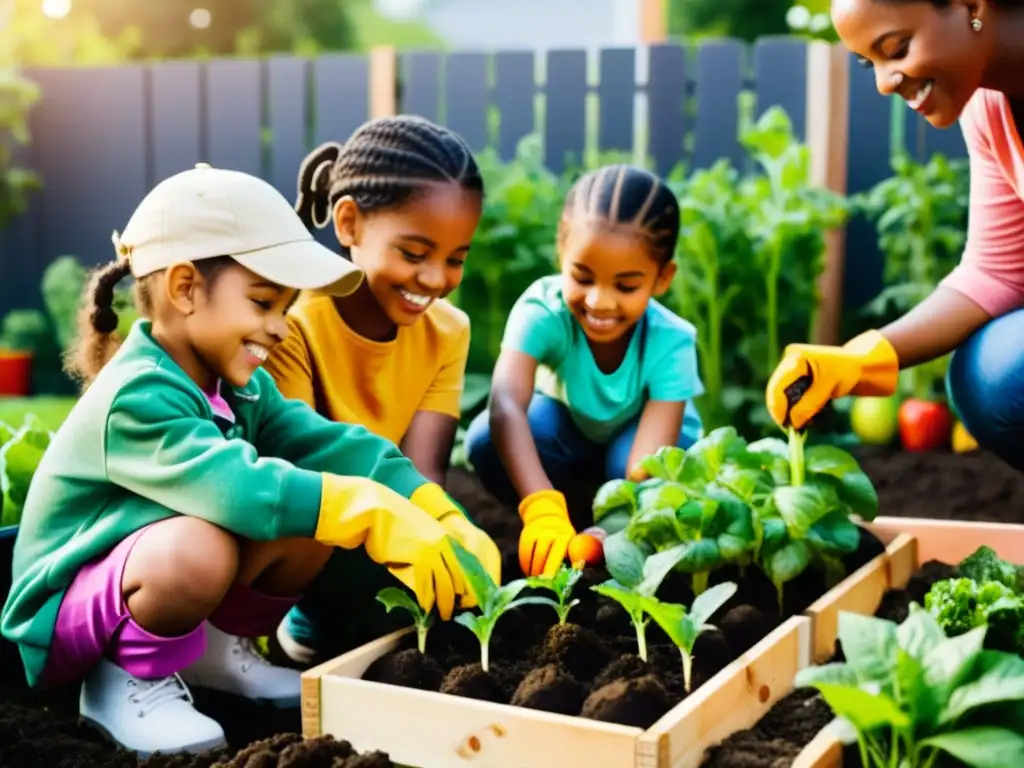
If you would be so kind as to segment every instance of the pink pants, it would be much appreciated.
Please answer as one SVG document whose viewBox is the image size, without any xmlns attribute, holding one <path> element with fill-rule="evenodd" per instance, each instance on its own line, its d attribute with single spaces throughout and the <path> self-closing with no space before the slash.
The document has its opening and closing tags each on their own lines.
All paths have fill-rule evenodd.
<svg viewBox="0 0 1024 768">
<path fill-rule="evenodd" d="M 153 635 L 137 624 L 128 611 L 122 593 L 122 578 L 126 562 L 135 544 L 145 535 L 159 535 L 160 521 L 136 531 L 110 551 L 83 566 L 65 593 L 60 606 L 43 679 L 44 684 L 55 686 L 80 680 L 104 656 L 135 676 L 143 679 L 164 677 L 185 668 L 197 660 L 205 651 L 206 637 L 203 623 L 187 634 L 179 637 L 162 637 Z M 210 622 L 224 632 L 245 637 L 257 637 L 272 632 L 288 610 L 296 603 L 300 596 L 283 598 L 266 595 L 246 586 L 237 584 L 231 587 L 224 599 L 209 618 Z"/>
</svg>

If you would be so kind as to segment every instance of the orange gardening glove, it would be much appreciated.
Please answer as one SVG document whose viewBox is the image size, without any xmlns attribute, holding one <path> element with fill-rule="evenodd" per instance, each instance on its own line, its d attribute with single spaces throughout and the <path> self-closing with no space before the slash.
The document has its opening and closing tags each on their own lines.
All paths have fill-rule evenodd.
<svg viewBox="0 0 1024 768">
<path fill-rule="evenodd" d="M 501 585 L 501 557 L 498 547 L 486 533 L 471 522 L 458 504 L 451 499 L 439 485 L 432 483 L 427 483 L 416 490 L 410 497 L 410 501 L 425 511 L 468 551 L 474 555 L 497 585 Z M 471 590 L 467 589 L 461 596 L 460 605 L 465 608 L 476 607 L 476 600 Z"/>
<path fill-rule="evenodd" d="M 786 349 L 766 388 L 766 405 L 773 419 L 781 428 L 791 426 L 799 430 L 831 400 L 848 395 L 871 396 L 887 396 L 896 392 L 899 370 L 899 363 L 895 350 L 880 332 L 871 330 L 851 340 L 841 347 L 801 344 L 790 344 Z M 803 393 L 792 393 L 793 403 L 786 391 L 805 377 L 809 380 Z"/>
<path fill-rule="evenodd" d="M 544 490 L 533 493 L 521 501 L 519 511 L 524 527 L 519 540 L 519 556 L 521 569 L 526 576 L 555 576 L 566 556 L 569 543 L 576 533 L 569 519 L 566 502 L 563 494 L 553 490 Z"/>
</svg>

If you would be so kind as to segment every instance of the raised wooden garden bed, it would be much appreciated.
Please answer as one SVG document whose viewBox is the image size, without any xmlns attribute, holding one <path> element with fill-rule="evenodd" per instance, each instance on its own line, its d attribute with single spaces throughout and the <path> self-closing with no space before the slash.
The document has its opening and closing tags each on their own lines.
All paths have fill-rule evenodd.
<svg viewBox="0 0 1024 768">
<path fill-rule="evenodd" d="M 809 611 L 813 622 L 815 663 L 824 663 L 833 654 L 837 636 L 837 615 L 842 610 L 874 616 L 886 591 L 906 589 L 914 574 L 926 563 L 935 561 L 954 566 L 983 546 L 991 548 L 999 557 L 1012 562 L 1024 562 L 1024 525 L 899 518 L 877 518 L 868 528 L 886 544 L 886 554 L 867 565 L 831 594 L 816 602 Z M 794 763 L 794 768 L 843 768 L 843 747 L 835 727 L 829 725 L 804 749 Z"/>
<path fill-rule="evenodd" d="M 373 662 L 398 646 L 409 630 L 399 631 L 306 672 L 303 676 L 303 732 L 307 737 L 327 733 L 361 748 L 385 750 L 395 762 L 419 768 L 450 768 L 472 764 L 503 768 L 549 765 L 564 768 L 590 768 L 601 764 L 618 768 L 697 768 L 707 746 L 757 721 L 790 687 L 796 672 L 809 664 L 810 621 L 794 616 L 726 667 L 646 730 L 576 717 L 360 680 Z"/>
</svg>

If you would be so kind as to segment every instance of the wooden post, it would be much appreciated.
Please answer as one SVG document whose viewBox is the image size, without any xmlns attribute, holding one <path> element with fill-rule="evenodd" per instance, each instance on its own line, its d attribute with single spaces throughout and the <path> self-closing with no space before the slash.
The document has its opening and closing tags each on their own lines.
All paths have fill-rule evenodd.
<svg viewBox="0 0 1024 768">
<path fill-rule="evenodd" d="M 845 196 L 847 187 L 847 157 L 849 122 L 849 54 L 843 46 L 822 41 L 811 41 L 807 53 L 807 142 L 810 153 L 812 184 Z M 826 234 L 825 270 L 819 283 L 820 301 L 813 331 L 813 342 L 821 344 L 838 344 L 843 307 L 845 247 L 845 227 Z"/>
<path fill-rule="evenodd" d="M 394 46 L 376 46 L 370 50 L 369 65 L 369 114 L 371 119 L 393 116 L 397 113 L 397 100 L 396 96 L 398 79 L 397 54 Z"/>
<path fill-rule="evenodd" d="M 640 43 L 650 45 L 659 44 L 667 41 L 667 0 L 638 0 L 640 19 Z"/>
</svg>

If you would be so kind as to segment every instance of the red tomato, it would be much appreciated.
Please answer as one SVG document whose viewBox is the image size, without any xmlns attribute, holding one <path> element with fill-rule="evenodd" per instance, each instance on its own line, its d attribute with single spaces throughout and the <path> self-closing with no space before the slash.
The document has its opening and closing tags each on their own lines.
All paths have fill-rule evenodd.
<svg viewBox="0 0 1024 768">
<path fill-rule="evenodd" d="M 909 399 L 900 406 L 898 417 L 901 442 L 905 450 L 913 452 L 921 452 L 940 449 L 949 445 L 954 424 L 954 418 L 949 408 L 943 403 Z"/>
</svg>

